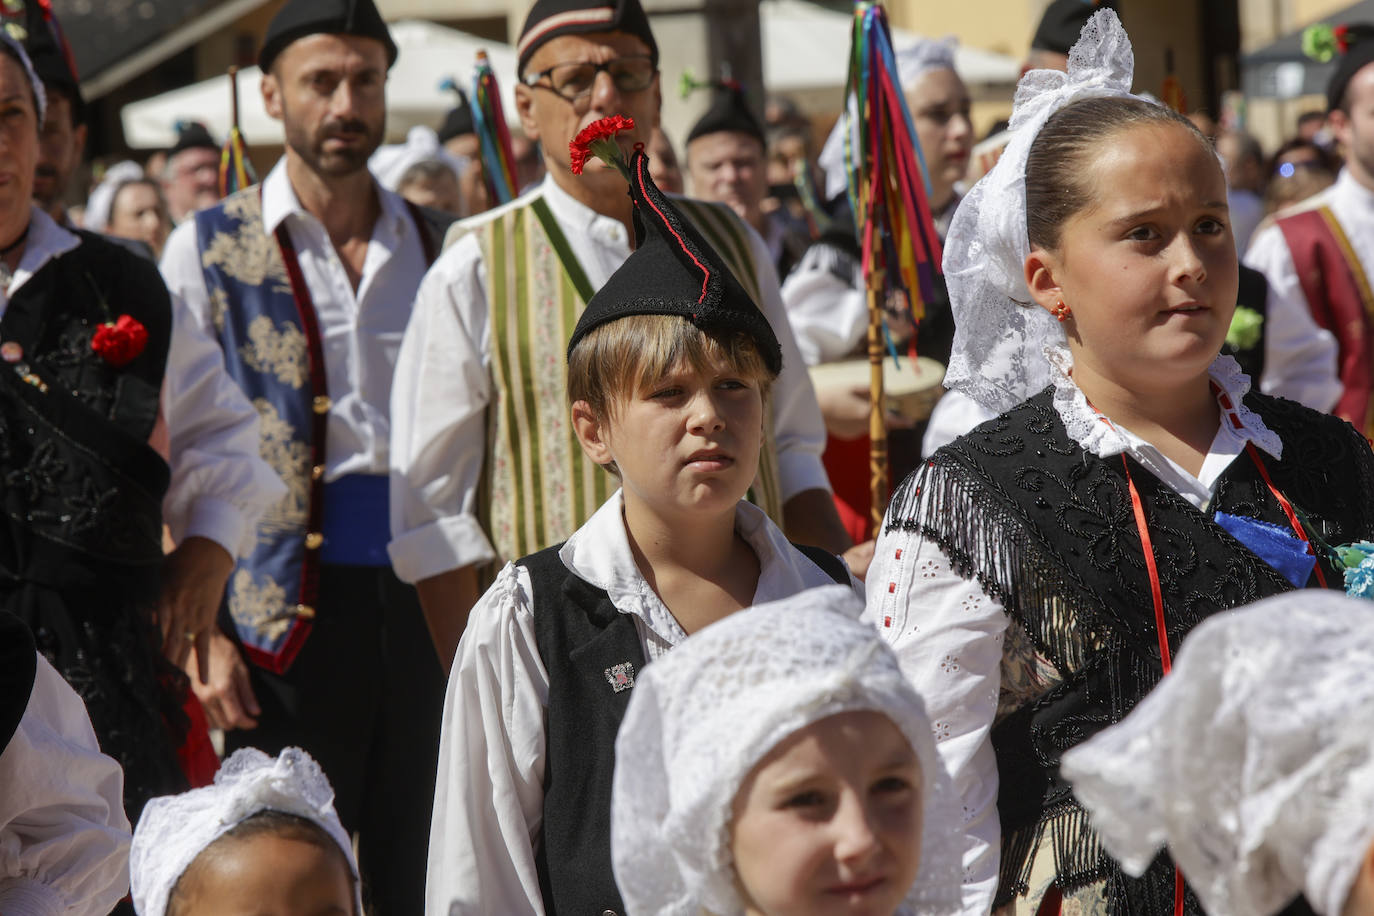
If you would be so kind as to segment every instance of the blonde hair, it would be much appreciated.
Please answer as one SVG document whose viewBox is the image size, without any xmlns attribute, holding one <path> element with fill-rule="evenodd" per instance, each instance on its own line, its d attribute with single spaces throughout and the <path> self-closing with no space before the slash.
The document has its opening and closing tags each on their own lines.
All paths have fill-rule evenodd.
<svg viewBox="0 0 1374 916">
<path fill-rule="evenodd" d="M 701 329 L 683 317 L 670 315 L 632 315 L 602 324 L 588 333 L 569 354 L 567 390 L 570 404 L 583 400 L 598 421 L 613 418 L 618 405 L 683 362 L 699 372 L 713 371 L 721 363 L 744 379 L 758 383 L 765 400 L 773 377 L 752 337 L 742 332 L 721 332 Z"/>
</svg>

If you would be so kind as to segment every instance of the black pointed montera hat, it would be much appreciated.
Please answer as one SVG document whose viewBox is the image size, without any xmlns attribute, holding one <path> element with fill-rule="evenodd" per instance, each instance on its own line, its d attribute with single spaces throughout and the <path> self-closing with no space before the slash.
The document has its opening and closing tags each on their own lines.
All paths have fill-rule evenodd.
<svg viewBox="0 0 1374 916">
<path fill-rule="evenodd" d="M 294 41 L 312 34 L 345 34 L 374 39 L 385 47 L 389 67 L 394 64 L 399 52 L 373 0 L 288 0 L 269 23 L 258 58 L 259 67 L 264 74 L 270 71 L 273 63 L 282 51 Z"/>
<path fill-rule="evenodd" d="M 775 375 L 782 370 L 782 351 L 768 320 L 712 246 L 656 186 L 649 175 L 648 156 L 638 148 L 630 159 L 629 174 L 637 248 L 590 301 L 574 329 L 568 348 L 569 355 L 587 333 L 601 325 L 632 315 L 678 315 L 704 330 L 747 333 L 753 340 L 768 369 Z"/>
<path fill-rule="evenodd" d="M 686 142 L 690 143 L 698 137 L 719 132 L 733 132 L 744 133 L 757 139 L 761 144 L 765 143 L 763 128 L 751 110 L 739 84 L 727 81 L 713 85 L 714 93 L 711 106 L 691 129 Z"/>
</svg>

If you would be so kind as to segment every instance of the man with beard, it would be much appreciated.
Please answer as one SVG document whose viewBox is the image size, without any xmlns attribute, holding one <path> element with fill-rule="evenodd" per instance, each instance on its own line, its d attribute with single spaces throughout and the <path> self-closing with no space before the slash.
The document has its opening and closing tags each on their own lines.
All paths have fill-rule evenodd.
<svg viewBox="0 0 1374 916">
<path fill-rule="evenodd" d="M 210 655 L 211 684 L 195 685 L 212 723 L 226 729 L 228 749 L 252 745 L 274 754 L 289 744 L 304 747 L 329 774 L 344 825 L 360 834 L 362 880 L 382 916 L 421 912 L 428 826 L 444 683 L 414 591 L 396 580 L 387 561 L 389 400 L 396 353 L 420 281 L 447 227 L 376 183 L 366 164 L 384 134 L 386 78 L 398 51 L 371 0 L 289 0 L 270 23 L 259 58 L 265 109 L 284 124 L 285 155 L 262 182 L 196 214 L 171 234 L 162 266 L 169 288 L 184 298 L 225 352 L 228 369 L 261 414 L 262 452 L 290 492 L 258 524 L 256 548 L 235 569 Z"/>
<path fill-rule="evenodd" d="M 32 15 L 26 5 L 28 32 L 24 44 L 46 93 L 48 104 L 41 129 L 33 190 L 33 201 L 61 226 L 70 228 L 65 197 L 72 176 L 81 163 L 87 136 L 87 107 L 76 80 L 61 50 L 56 45 L 40 17 Z"/>
</svg>

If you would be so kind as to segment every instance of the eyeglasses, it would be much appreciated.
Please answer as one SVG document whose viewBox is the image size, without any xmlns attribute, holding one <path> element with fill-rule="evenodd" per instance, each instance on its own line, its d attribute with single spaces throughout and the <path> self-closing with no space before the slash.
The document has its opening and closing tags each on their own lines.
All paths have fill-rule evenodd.
<svg viewBox="0 0 1374 916">
<path fill-rule="evenodd" d="M 604 63 L 574 62 L 559 64 L 541 71 L 524 75 L 523 82 L 532 88 L 547 78 L 549 88 L 562 97 L 571 101 L 575 101 L 590 94 L 599 73 L 606 72 L 611 78 L 618 91 L 625 92 L 637 92 L 648 88 L 657 72 L 651 57 L 646 54 L 613 59 Z"/>
</svg>

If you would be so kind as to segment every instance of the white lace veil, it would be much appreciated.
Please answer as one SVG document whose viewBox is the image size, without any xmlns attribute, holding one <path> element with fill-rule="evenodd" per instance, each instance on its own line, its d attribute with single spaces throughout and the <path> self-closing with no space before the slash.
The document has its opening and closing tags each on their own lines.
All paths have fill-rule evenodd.
<svg viewBox="0 0 1374 916">
<path fill-rule="evenodd" d="M 829 586 L 737 613 L 708 627 L 647 668 L 638 679 L 616 741 L 616 765 L 613 783 L 611 843 L 615 877 L 629 916 L 698 916 L 703 910 L 721 916 L 742 913 L 728 841 L 732 800 L 752 767 L 785 737 L 814 722 L 846 711 L 875 710 L 890 717 L 918 754 L 924 779 L 921 870 L 901 913 L 952 914 L 959 908 L 960 856 L 953 842 L 960 828 L 957 800 L 935 750 L 932 729 L 922 703 L 900 671 L 895 656 L 872 627 L 857 621 L 862 605 L 847 586 Z"/>
<path fill-rule="evenodd" d="M 942 39 L 920 39 L 895 51 L 899 79 L 904 92 L 909 92 L 919 79 L 928 72 L 939 69 L 955 70 L 955 54 L 958 44 L 957 37 L 949 36 Z M 826 200 L 830 200 L 847 189 L 847 174 L 845 164 L 845 131 L 851 131 L 851 144 L 857 145 L 857 121 L 853 117 L 855 101 L 851 98 L 829 134 L 816 161 L 824 176 L 824 191 Z"/>
<path fill-rule="evenodd" d="M 1051 378 L 1044 347 L 1067 343 L 1062 327 L 1047 311 L 1034 304 L 1024 280 L 1024 263 L 1030 252 L 1026 220 L 1025 169 L 1030 148 L 1049 117 L 1073 101 L 1094 97 L 1130 97 L 1134 60 L 1129 40 L 1114 11 L 1102 8 L 1091 17 L 1069 55 L 1068 72 L 1032 69 L 1018 83 L 1010 125 L 1011 138 L 997 165 L 974 186 L 956 210 L 945 245 L 943 266 L 957 329 L 944 386 L 961 391 L 996 414 L 1010 409 L 1050 384 Z"/>
<path fill-rule="evenodd" d="M 259 812 L 270 810 L 298 816 L 319 825 L 339 845 L 354 875 L 356 913 L 363 914 L 357 866 L 348 833 L 344 830 L 333 805 L 334 791 L 319 765 L 302 749 L 288 746 L 276 759 L 255 748 L 242 748 L 225 759 L 215 776 L 213 785 L 170 796 L 155 798 L 147 802 L 134 833 L 129 863 L 133 902 L 139 916 L 164 916 L 170 894 L 187 867 L 206 848 L 236 826 Z"/>
<path fill-rule="evenodd" d="M 1061 770 L 1089 812 L 1107 848 L 1131 874 L 1140 874 L 1165 844 L 1211 916 L 1270 916 L 1302 891 L 1318 914 L 1339 916 L 1374 835 L 1374 610 L 1367 602 L 1324 591 L 1298 590 L 1204 621 L 1185 639 L 1172 672 L 1123 721 L 1064 754 Z"/>
<path fill-rule="evenodd" d="M 96 232 L 107 232 L 112 214 L 112 208 L 116 192 L 126 183 L 144 178 L 145 174 L 143 168 L 135 162 L 126 160 L 114 164 L 107 169 L 102 180 L 90 193 L 82 220 L 83 228 Z"/>
</svg>

